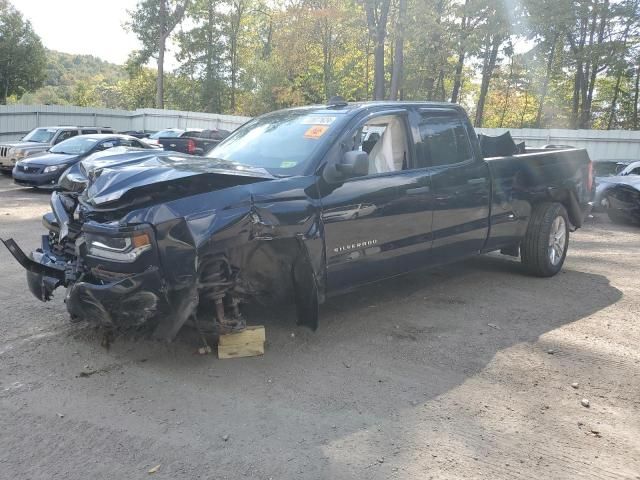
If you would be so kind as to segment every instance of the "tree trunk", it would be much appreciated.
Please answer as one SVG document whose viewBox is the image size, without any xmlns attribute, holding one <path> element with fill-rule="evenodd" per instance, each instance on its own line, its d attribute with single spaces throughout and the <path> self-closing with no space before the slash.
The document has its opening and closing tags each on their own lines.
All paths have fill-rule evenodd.
<svg viewBox="0 0 640 480">
<path fill-rule="evenodd" d="M 5 105 L 6 105 L 7 101 L 8 93 L 8 79 L 5 79 L 2 92 L 2 98 L 0 104 Z"/>
<path fill-rule="evenodd" d="M 373 100 L 384 100 L 385 87 L 384 82 L 385 78 L 384 61 L 384 47 L 386 35 L 386 28 L 390 3 L 390 0 L 368 0 L 365 4 L 365 8 L 370 35 L 374 38 L 375 43 L 374 50 L 374 91 Z"/>
<path fill-rule="evenodd" d="M 615 117 L 615 109 L 616 109 L 619 92 L 622 75 L 622 71 L 620 71 L 617 76 L 616 83 L 614 90 L 614 95 L 611 104 L 608 122 L 607 125 L 607 130 L 611 130 L 612 125 Z"/>
<path fill-rule="evenodd" d="M 376 36 L 376 42 L 374 50 L 374 100 L 383 100 L 385 88 L 384 81 L 384 46 L 385 32 L 381 32 L 379 31 Z"/>
<path fill-rule="evenodd" d="M 633 130 L 637 130 L 639 126 L 638 104 L 640 95 L 640 61 L 636 69 L 635 90 L 634 94 L 633 117 Z"/>
<path fill-rule="evenodd" d="M 391 80 L 390 95 L 390 100 L 397 100 L 403 76 L 404 50 L 404 35 L 406 12 L 406 0 L 399 0 L 398 15 L 396 30 L 395 48 L 394 55 L 394 60 Z"/>
<path fill-rule="evenodd" d="M 578 126 L 578 116 L 579 112 L 580 98 L 582 74 L 582 63 L 578 61 L 576 72 L 574 78 L 574 82 L 572 103 L 572 107 L 571 128 L 576 129 Z"/>
<path fill-rule="evenodd" d="M 509 105 L 513 76 L 514 59 L 512 54 L 510 65 L 509 77 L 505 94 L 505 99 L 504 101 L 499 124 L 499 128 L 502 128 L 504 123 Z"/>
<path fill-rule="evenodd" d="M 327 101 L 334 95 L 333 86 L 333 62 L 332 39 L 332 28 L 328 20 L 329 19 L 323 19 L 323 40 L 322 44 L 323 48 L 323 72 L 324 94 Z"/>
<path fill-rule="evenodd" d="M 367 42 L 365 52 L 365 96 L 364 100 L 369 99 L 370 79 L 370 47 L 371 41 L 370 37 L 367 37 Z"/>
<path fill-rule="evenodd" d="M 245 8 L 246 7 L 245 0 L 235 0 L 233 3 L 233 7 L 236 11 L 232 11 L 230 43 L 230 53 L 231 61 L 230 70 L 231 84 L 230 107 L 232 113 L 235 113 L 236 107 L 236 99 L 237 79 L 239 67 L 238 62 L 238 48 L 240 31 Z"/>
<path fill-rule="evenodd" d="M 529 95 L 527 90 L 525 90 L 525 102 L 523 107 L 521 111 L 519 128 L 524 128 L 524 119 L 526 112 L 528 108 L 529 99 Z"/>
<path fill-rule="evenodd" d="M 601 70 L 600 57 L 596 55 L 589 63 L 585 78 L 587 82 L 587 88 L 583 90 L 584 94 L 581 115 L 580 128 L 589 129 L 591 125 L 591 112 L 594 92 L 597 75 Z M 594 44 L 593 39 L 596 28 L 598 29 L 596 46 L 602 45 L 604 41 L 606 27 L 609 15 L 609 0 L 605 0 L 603 4 L 599 16 L 594 8 L 594 19 L 590 36 L 590 45 Z"/>
<path fill-rule="evenodd" d="M 481 87 L 478 101 L 476 111 L 474 126 L 478 128 L 482 127 L 483 119 L 484 109 L 489 88 L 490 81 L 496 62 L 500 44 L 502 43 L 502 39 L 496 35 L 491 43 L 488 42 L 486 47 L 485 58 L 483 65 Z"/>
<path fill-rule="evenodd" d="M 547 64 L 546 73 L 543 83 L 538 109 L 535 122 L 536 128 L 541 128 L 541 122 L 544 105 L 548 89 L 548 87 L 552 71 L 555 53 L 556 45 L 558 40 L 558 36 L 557 32 L 554 37 L 549 56 Z"/>
<path fill-rule="evenodd" d="M 156 108 L 163 109 L 164 107 L 164 59 L 166 44 L 166 33 L 167 17 L 166 0 L 160 0 L 159 5 L 158 55 L 157 64 L 156 100 Z"/>
<path fill-rule="evenodd" d="M 462 48 L 458 53 L 458 60 L 455 68 L 454 79 L 454 84 L 452 90 L 451 99 L 451 103 L 457 103 L 459 99 L 460 89 L 461 89 L 462 77 L 463 70 L 466 52 Z"/>
<path fill-rule="evenodd" d="M 458 50 L 458 57 L 455 69 L 454 80 L 451 97 L 451 103 L 457 103 L 459 99 L 463 71 L 466 54 L 466 46 L 465 44 L 467 36 L 466 30 L 467 26 L 468 18 L 466 14 L 469 0 L 465 0 L 464 9 L 464 14 L 461 21 Z"/>
</svg>

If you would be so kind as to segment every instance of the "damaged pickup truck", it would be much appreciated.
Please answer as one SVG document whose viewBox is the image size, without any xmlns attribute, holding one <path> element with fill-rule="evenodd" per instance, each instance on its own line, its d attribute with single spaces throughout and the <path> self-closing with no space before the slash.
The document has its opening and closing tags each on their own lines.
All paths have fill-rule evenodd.
<svg viewBox="0 0 640 480">
<path fill-rule="evenodd" d="M 73 172 L 68 172 L 51 198 L 52 212 L 42 217 L 49 234 L 42 237 L 42 246 L 27 256 L 11 238 L 3 242 L 26 271 L 29 289 L 39 300 L 48 301 L 56 288 L 66 287 L 66 305 L 72 319 L 84 319 L 116 329 L 148 329 L 157 337 L 171 341 L 186 321 L 211 322 L 222 332 L 244 328 L 239 306 L 246 301 L 295 301 L 299 323 L 316 329 L 319 306 L 326 297 L 422 267 L 434 266 L 494 250 L 519 257 L 530 274 L 549 278 L 561 269 L 567 253 L 570 232 L 581 226 L 593 196 L 592 165 L 585 150 L 527 150 L 523 153 L 484 159 L 476 135 L 464 111 L 458 105 L 434 103 L 337 103 L 278 111 L 248 121 L 203 158 L 159 151 L 126 151 L 83 160 Z"/>
</svg>

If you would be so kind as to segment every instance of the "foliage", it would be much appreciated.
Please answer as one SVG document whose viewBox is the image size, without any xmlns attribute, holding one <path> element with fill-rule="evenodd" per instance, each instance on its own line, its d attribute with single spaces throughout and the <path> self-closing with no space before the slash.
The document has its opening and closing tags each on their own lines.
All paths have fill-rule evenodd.
<svg viewBox="0 0 640 480">
<path fill-rule="evenodd" d="M 29 21 L 24 21 L 22 15 L 5 0 L 0 0 L 0 104 L 6 104 L 9 95 L 22 96 L 25 92 L 35 89 L 42 85 L 44 77 L 45 53 L 41 40 L 34 31 Z"/>
<path fill-rule="evenodd" d="M 640 42 L 640 0 L 372 0 L 139 0 L 129 28 L 137 34 L 143 46 L 124 67 L 107 64 L 94 58 L 47 52 L 46 85 L 33 94 L 23 94 L 21 101 L 38 99 L 49 102 L 133 108 L 155 106 L 160 78 L 166 86 L 162 98 L 169 108 L 253 115 L 280 108 L 322 102 L 337 94 L 352 101 L 380 98 L 450 101 L 463 103 L 478 126 L 518 128 L 639 128 Z M 161 31 L 176 49 L 179 66 L 173 73 L 158 73 L 145 66 L 148 59 L 160 57 Z M 166 8 L 164 23 L 158 19 L 163 1 Z M 24 83 L 21 92 L 34 87 Z"/>
</svg>

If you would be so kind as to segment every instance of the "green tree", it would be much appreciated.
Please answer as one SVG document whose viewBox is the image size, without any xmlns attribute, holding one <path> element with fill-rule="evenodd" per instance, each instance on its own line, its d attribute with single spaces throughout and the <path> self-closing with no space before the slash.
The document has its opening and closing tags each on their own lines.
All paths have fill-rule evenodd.
<svg viewBox="0 0 640 480">
<path fill-rule="evenodd" d="M 142 44 L 142 49 L 136 52 L 135 59 L 140 66 L 145 63 L 152 57 L 157 59 L 156 108 L 164 108 L 164 60 L 167 40 L 182 19 L 189 0 L 139 0 L 134 11 L 128 12 L 132 19 L 126 25 L 138 38 Z"/>
<path fill-rule="evenodd" d="M 45 74 L 45 51 L 40 39 L 34 31 L 29 21 L 25 21 L 20 13 L 6 0 L 0 0 L 0 104 L 6 104 L 9 95 L 21 96 L 26 92 L 34 90 L 43 85 Z"/>
</svg>

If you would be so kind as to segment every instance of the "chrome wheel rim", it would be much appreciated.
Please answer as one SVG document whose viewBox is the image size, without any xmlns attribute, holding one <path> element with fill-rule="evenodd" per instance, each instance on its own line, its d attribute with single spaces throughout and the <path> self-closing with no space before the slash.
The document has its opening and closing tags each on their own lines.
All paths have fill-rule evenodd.
<svg viewBox="0 0 640 480">
<path fill-rule="evenodd" d="M 565 220 L 561 215 L 555 218 L 552 224 L 549 236 L 549 241 L 548 252 L 550 263 L 556 267 L 561 262 L 564 252 L 567 240 L 566 229 L 566 224 Z"/>
</svg>

